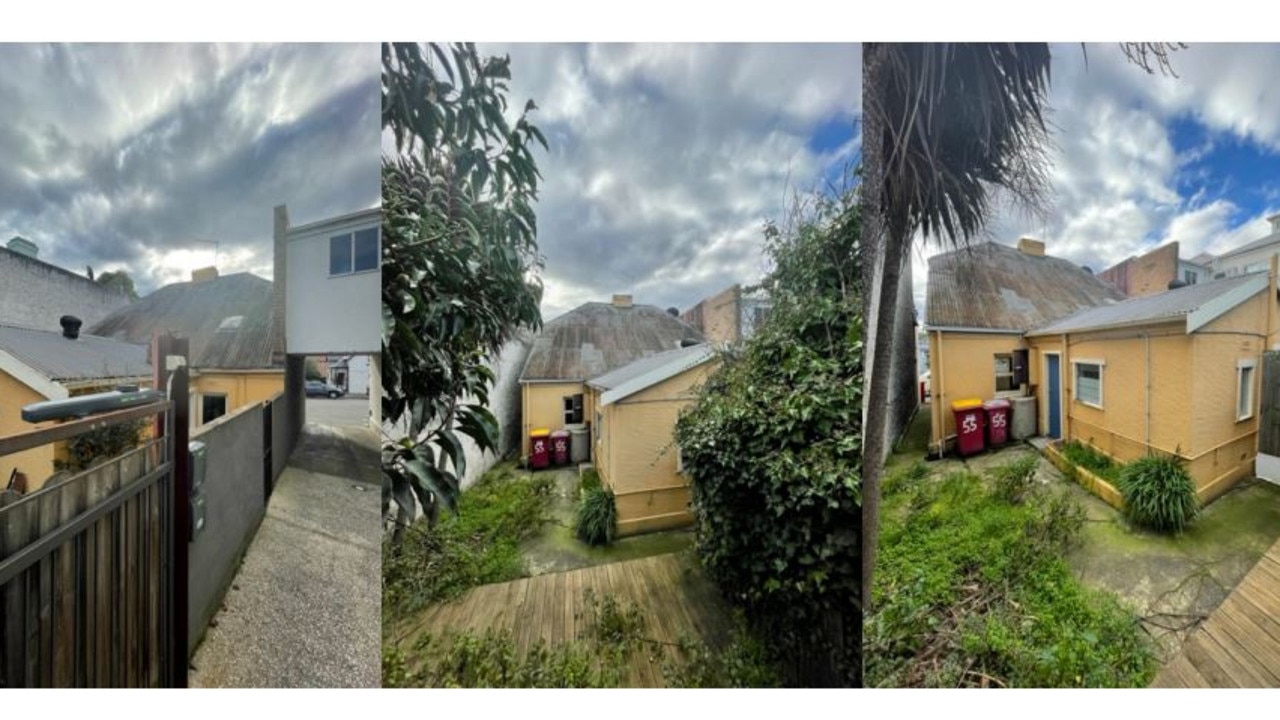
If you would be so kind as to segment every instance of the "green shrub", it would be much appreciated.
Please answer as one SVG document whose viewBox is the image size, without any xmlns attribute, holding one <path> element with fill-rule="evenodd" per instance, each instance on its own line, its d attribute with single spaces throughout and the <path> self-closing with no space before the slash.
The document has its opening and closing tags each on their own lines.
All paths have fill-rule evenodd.
<svg viewBox="0 0 1280 720">
<path fill-rule="evenodd" d="M 1062 444 L 1060 452 L 1071 464 L 1082 467 L 1113 484 L 1117 483 L 1120 470 L 1120 465 L 1106 455 L 1087 444 L 1072 440 Z"/>
<path fill-rule="evenodd" d="M 527 574 L 518 548 L 520 542 L 538 532 L 546 519 L 552 481 L 548 475 L 515 476 L 506 464 L 488 472 L 478 483 L 461 494 L 457 513 L 445 515 L 432 529 L 423 518 L 413 524 L 398 547 L 388 540 L 383 543 L 383 620 L 394 620 L 436 602 L 450 599 L 475 586 L 515 579 Z"/>
<path fill-rule="evenodd" d="M 1124 500 L 1125 515 L 1137 525 L 1161 532 L 1180 532 L 1197 516 L 1199 504 L 1194 481 L 1178 458 L 1165 455 L 1150 455 L 1126 464 L 1120 473 L 1118 487 Z"/>
<path fill-rule="evenodd" d="M 993 483 L 993 491 L 996 497 L 1006 502 L 1013 503 L 1020 503 L 1027 492 L 1031 487 L 1035 477 L 1035 473 L 1039 460 L 1038 456 L 1030 455 L 1009 463 L 994 468 L 991 472 Z"/>
<path fill-rule="evenodd" d="M 612 543 L 616 534 L 617 509 L 613 492 L 607 488 L 596 487 L 586 491 L 581 499 L 577 514 L 576 533 L 580 540 L 590 545 L 607 545 Z"/>
<path fill-rule="evenodd" d="M 598 472 L 593 468 L 588 468 L 581 473 L 580 478 L 580 492 L 584 493 L 590 490 L 602 487 L 602 483 Z"/>
<path fill-rule="evenodd" d="M 67 460 L 55 460 L 54 464 L 55 470 L 77 472 L 89 468 L 97 459 L 117 457 L 138 446 L 142 441 L 142 435 L 146 424 L 146 420 L 135 420 L 99 428 L 80 434 L 66 442 Z"/>
<path fill-rule="evenodd" d="M 882 497 L 892 496 L 910 490 L 918 483 L 928 476 L 929 472 L 927 467 L 923 461 L 918 460 L 910 465 L 896 470 L 886 476 L 882 482 Z"/>
</svg>

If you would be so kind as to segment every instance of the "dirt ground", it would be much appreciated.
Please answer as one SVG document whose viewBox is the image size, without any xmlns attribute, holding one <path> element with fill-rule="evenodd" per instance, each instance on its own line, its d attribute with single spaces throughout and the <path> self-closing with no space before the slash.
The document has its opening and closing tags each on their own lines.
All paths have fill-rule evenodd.
<svg viewBox="0 0 1280 720">
<path fill-rule="evenodd" d="M 1164 536 L 1135 528 L 1117 511 L 1062 474 L 1042 456 L 1037 469 L 1037 482 L 1058 487 L 1072 494 L 1085 510 L 1087 518 L 1081 544 L 1067 560 L 1086 585 L 1116 594 L 1140 616 L 1166 659 L 1170 658 L 1193 627 L 1216 607 L 1280 536 L 1280 486 L 1249 478 L 1203 509 L 1196 521 L 1179 536 Z M 1029 443 L 1018 443 L 966 459 L 950 458 L 926 462 L 930 475 L 939 477 L 962 469 L 979 473 L 1039 451 Z M 889 463 L 890 468 L 904 467 L 924 457 L 929 426 L 927 406 L 917 417 Z"/>
</svg>

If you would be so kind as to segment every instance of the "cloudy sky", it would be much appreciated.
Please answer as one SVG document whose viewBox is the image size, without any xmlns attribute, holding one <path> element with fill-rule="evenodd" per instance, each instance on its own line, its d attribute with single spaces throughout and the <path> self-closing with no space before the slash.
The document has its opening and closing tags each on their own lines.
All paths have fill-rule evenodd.
<svg viewBox="0 0 1280 720">
<path fill-rule="evenodd" d="M 251 271 L 270 279 L 272 272 L 272 207 L 287 203 L 292 221 L 299 224 L 375 206 L 379 203 L 380 67 L 377 45 L 3 45 L 0 53 L 0 243 L 18 234 L 39 244 L 40 258 L 74 271 L 127 269 L 143 294 L 165 283 L 188 279 L 191 269 L 213 264 L 216 241 L 221 272 Z"/>
<path fill-rule="evenodd" d="M 1127 62 L 1117 44 L 1101 44 L 1087 47 L 1087 60 L 1079 45 L 1054 45 L 1050 100 L 1054 142 L 1051 207 L 1043 218 L 1007 210 L 991 227 L 992 239 L 1012 246 L 1022 234 L 1044 239 L 1047 251 L 1098 271 L 1176 239 L 1186 260 L 1202 252 L 1219 253 L 1267 235 L 1270 227 L 1264 218 L 1280 209 L 1280 95 L 1270 70 L 1280 65 L 1280 45 L 1193 45 L 1171 56 L 1177 78 L 1149 74 Z M 928 256 L 938 251 L 931 247 L 918 249 L 912 271 L 918 307 L 923 311 Z"/>
<path fill-rule="evenodd" d="M 625 45 L 481 44 L 481 53 L 511 55 L 511 104 L 521 109 L 530 98 L 540 107 L 531 117 L 545 133 L 551 149 L 535 156 L 544 181 L 537 206 L 539 246 L 546 259 L 543 311 L 546 320 L 589 300 L 606 300 L 615 292 L 632 292 L 636 302 L 683 309 L 734 283 L 758 280 L 762 272 L 761 229 L 766 218 L 779 218 L 788 189 L 810 190 L 826 175 L 838 172 L 860 147 L 856 126 L 861 104 L 860 48 L 855 45 Z"/>
</svg>

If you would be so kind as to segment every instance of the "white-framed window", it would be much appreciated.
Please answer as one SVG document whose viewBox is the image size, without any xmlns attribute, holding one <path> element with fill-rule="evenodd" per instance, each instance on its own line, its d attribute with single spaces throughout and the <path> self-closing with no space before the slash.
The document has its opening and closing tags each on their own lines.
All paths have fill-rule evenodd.
<svg viewBox="0 0 1280 720">
<path fill-rule="evenodd" d="M 1237 361 L 1237 404 L 1236 409 L 1237 421 L 1244 421 L 1254 416 L 1254 391 L 1256 371 L 1256 361 L 1251 359 Z"/>
<path fill-rule="evenodd" d="M 1019 388 L 1015 383 L 1013 353 L 994 354 L 994 368 L 995 388 L 996 394 L 1015 391 Z"/>
<path fill-rule="evenodd" d="M 600 411 L 595 412 L 595 423 L 594 432 L 596 440 L 599 441 L 601 437 L 602 419 L 602 415 Z"/>
<path fill-rule="evenodd" d="M 1103 405 L 1103 372 L 1106 364 L 1100 360 L 1073 360 L 1075 401 L 1093 407 L 1101 409 Z"/>
<path fill-rule="evenodd" d="M 330 237 L 329 276 L 334 277 L 377 270 L 380 266 L 379 227 L 374 227 Z"/>
</svg>

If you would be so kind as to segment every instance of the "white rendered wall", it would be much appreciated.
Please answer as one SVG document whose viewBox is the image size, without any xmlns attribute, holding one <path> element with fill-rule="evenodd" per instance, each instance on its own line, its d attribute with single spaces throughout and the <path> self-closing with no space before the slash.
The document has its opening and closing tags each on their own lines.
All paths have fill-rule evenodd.
<svg viewBox="0 0 1280 720">
<path fill-rule="evenodd" d="M 379 269 L 352 274 L 330 277 L 329 272 L 330 237 L 380 225 L 380 211 L 375 209 L 332 220 L 290 229 L 288 235 L 286 271 L 286 333 L 287 353 L 294 354 L 372 353 L 381 351 L 381 274 Z"/>
</svg>

